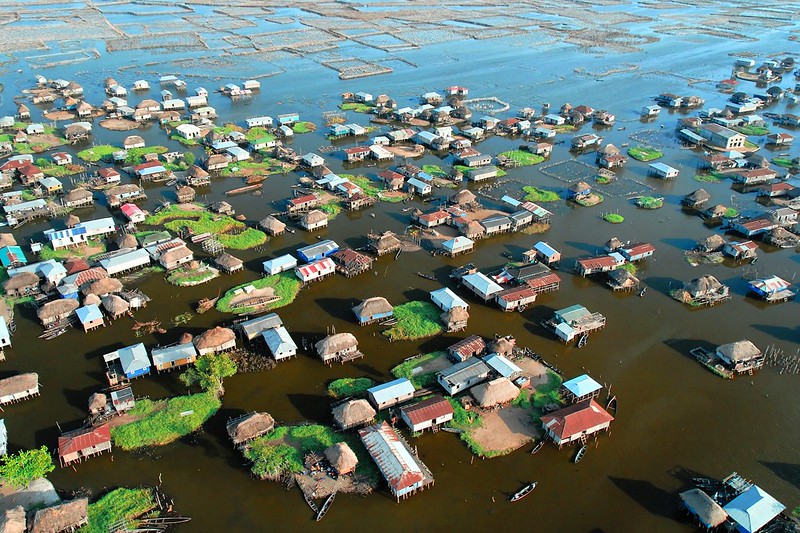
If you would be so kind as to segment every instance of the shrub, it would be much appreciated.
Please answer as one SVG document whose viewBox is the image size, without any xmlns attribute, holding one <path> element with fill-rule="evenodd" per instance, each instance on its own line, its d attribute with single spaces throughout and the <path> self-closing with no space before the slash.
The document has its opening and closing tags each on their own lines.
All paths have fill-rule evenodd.
<svg viewBox="0 0 800 533">
<path fill-rule="evenodd" d="M 342 378 L 334 380 L 329 384 L 327 389 L 329 395 L 335 398 L 342 398 L 354 396 L 362 397 L 366 395 L 366 390 L 376 385 L 375 381 L 369 378 L 363 377 L 358 378 Z"/>
<path fill-rule="evenodd" d="M 444 329 L 439 317 L 441 311 L 430 302 L 412 301 L 394 307 L 394 316 L 397 320 L 396 325 L 382 333 L 391 340 L 412 340 L 436 335 Z"/>
<path fill-rule="evenodd" d="M 152 489 L 142 488 L 135 489 L 119 488 L 108 493 L 94 503 L 88 505 L 88 525 L 79 531 L 89 533 L 107 533 L 112 525 L 121 521 L 129 522 L 156 507 Z"/>
<path fill-rule="evenodd" d="M 28 450 L 22 450 L 14 454 L 11 454 L 0 457 L 0 477 L 8 484 L 16 487 L 25 488 L 29 486 L 32 481 L 45 476 L 55 469 L 50 453 L 45 445 L 40 448 Z"/>
<path fill-rule="evenodd" d="M 558 201 L 560 198 L 557 192 L 530 186 L 523 187 L 523 192 L 525 192 L 524 200 L 534 202 L 551 202 Z"/>
<path fill-rule="evenodd" d="M 603 220 L 613 224 L 618 224 L 623 222 L 624 221 L 624 217 L 623 216 L 616 213 L 607 213 L 603 215 Z"/>
<path fill-rule="evenodd" d="M 638 146 L 629 148 L 628 153 L 631 157 L 639 161 L 648 162 L 655 160 L 663 156 L 663 153 L 654 148 L 640 145 Z"/>
</svg>

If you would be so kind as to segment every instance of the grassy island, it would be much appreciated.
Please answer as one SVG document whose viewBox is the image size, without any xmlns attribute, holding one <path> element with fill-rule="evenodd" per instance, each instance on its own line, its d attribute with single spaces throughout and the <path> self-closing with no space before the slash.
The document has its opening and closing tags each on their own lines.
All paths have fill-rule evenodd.
<svg viewBox="0 0 800 533">
<path fill-rule="evenodd" d="M 217 310 L 221 312 L 243 314 L 258 311 L 270 311 L 288 305 L 293 302 L 302 285 L 293 272 L 284 272 L 280 274 L 264 277 L 257 280 L 239 285 L 227 291 L 218 301 L 216 305 Z M 261 291 L 265 294 L 269 293 L 280 298 L 257 308 L 250 306 L 236 306 L 237 302 L 252 296 L 243 292 L 244 287 L 253 285 L 256 291 Z M 272 289 L 271 292 L 265 289 Z"/>
<path fill-rule="evenodd" d="M 544 157 L 532 153 L 527 151 L 519 150 L 510 150 L 498 154 L 498 157 L 505 157 L 513 161 L 520 166 L 530 166 L 538 164 L 544 161 Z"/>
<path fill-rule="evenodd" d="M 76 154 L 79 159 L 89 162 L 97 162 L 101 160 L 109 160 L 114 152 L 123 150 L 122 148 L 111 145 L 100 145 L 80 151 Z"/>
<path fill-rule="evenodd" d="M 196 268 L 191 268 L 187 265 L 171 271 L 167 277 L 167 281 L 174 285 L 186 287 L 198 285 L 209 281 L 219 276 L 219 271 L 216 269 L 203 264 Z"/>
<path fill-rule="evenodd" d="M 265 233 L 254 228 L 247 228 L 245 224 L 236 220 L 229 216 L 214 214 L 201 210 L 186 209 L 176 205 L 165 209 L 156 214 L 148 216 L 143 223 L 147 225 L 163 225 L 171 231 L 178 232 L 185 226 L 196 234 L 213 233 L 226 248 L 241 250 L 249 249 L 260 245 L 267 241 L 267 237 Z"/>
<path fill-rule="evenodd" d="M 624 217 L 616 213 L 607 213 L 602 216 L 604 221 L 614 224 L 618 224 L 624 222 Z"/>
<path fill-rule="evenodd" d="M 252 462 L 251 471 L 258 478 L 268 480 L 277 480 L 289 475 L 300 473 L 304 470 L 304 456 L 311 453 L 321 453 L 327 448 L 339 442 L 346 442 L 355 453 L 358 459 L 356 474 L 376 482 L 378 478 L 377 468 L 359 439 L 353 434 L 336 433 L 331 427 L 320 425 L 297 425 L 295 426 L 277 426 L 273 430 L 251 442 L 244 451 L 244 456 Z"/>
<path fill-rule="evenodd" d="M 410 380 L 416 389 L 419 389 L 436 384 L 436 374 L 438 370 L 428 370 L 426 367 L 430 366 L 432 362 L 441 357 L 446 357 L 446 352 L 440 351 L 428 353 L 412 359 L 405 361 L 391 369 L 391 374 L 397 378 L 405 378 Z"/>
<path fill-rule="evenodd" d="M 554 202 L 560 200 L 560 197 L 557 192 L 536 187 L 530 186 L 523 187 L 523 192 L 525 192 L 524 200 L 534 202 Z"/>
<path fill-rule="evenodd" d="M 341 378 L 333 381 L 327 386 L 328 394 L 334 398 L 359 397 L 365 397 L 367 389 L 371 388 L 377 384 L 374 380 L 364 377 L 358 378 Z"/>
<path fill-rule="evenodd" d="M 135 519 L 152 510 L 156 507 L 153 490 L 148 488 L 139 488 L 135 489 L 125 488 L 118 488 L 106 494 L 97 501 L 88 506 L 88 524 L 79 531 L 86 533 L 106 533 L 110 530 L 110 526 L 122 520 L 130 525 Z"/>
<path fill-rule="evenodd" d="M 654 148 L 640 145 L 638 146 L 629 148 L 627 152 L 629 156 L 639 161 L 648 162 L 658 159 L 663 156 L 662 152 Z"/>
<path fill-rule="evenodd" d="M 394 307 L 394 316 L 397 320 L 397 324 L 382 333 L 391 340 L 413 340 L 435 335 L 443 331 L 443 326 L 439 317 L 441 312 L 433 303 L 420 301 L 412 301 Z"/>
<path fill-rule="evenodd" d="M 306 121 L 296 122 L 292 127 L 292 129 L 295 134 L 301 134 L 308 133 L 312 132 L 316 130 L 316 126 L 314 123 Z"/>
<path fill-rule="evenodd" d="M 359 113 L 371 113 L 374 107 L 365 103 L 355 102 L 347 102 L 339 105 L 339 109 L 346 111 L 353 111 Z"/>
<path fill-rule="evenodd" d="M 164 400 L 138 400 L 135 407 L 128 414 L 136 419 L 129 423 L 112 428 L 111 433 L 114 445 L 126 450 L 131 450 L 149 446 L 160 446 L 168 444 L 199 429 L 221 407 L 221 400 L 214 391 L 184 396 L 180 396 Z"/>
<path fill-rule="evenodd" d="M 643 196 L 635 199 L 635 205 L 643 209 L 648 209 L 650 210 L 662 208 L 664 200 L 663 198 L 648 196 Z"/>
</svg>

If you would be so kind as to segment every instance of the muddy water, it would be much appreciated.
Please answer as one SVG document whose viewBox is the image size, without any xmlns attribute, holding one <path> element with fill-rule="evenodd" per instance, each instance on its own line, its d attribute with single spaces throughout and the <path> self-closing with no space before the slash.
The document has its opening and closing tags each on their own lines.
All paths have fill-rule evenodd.
<svg viewBox="0 0 800 533">
<path fill-rule="evenodd" d="M 676 511 L 676 490 L 682 489 L 686 470 L 719 477 L 737 469 L 788 505 L 798 505 L 800 484 L 796 476 L 800 413 L 797 376 L 782 376 L 772 369 L 728 383 L 718 379 L 689 358 L 687 350 L 700 343 L 718 344 L 748 337 L 761 347 L 774 344 L 793 354 L 797 347 L 796 302 L 768 307 L 746 295 L 745 267 L 729 265 L 690 267 L 682 252 L 712 231 L 678 207 L 681 196 L 701 186 L 691 178 L 698 154 L 665 142 L 665 162 L 683 169 L 675 183 L 646 179 L 646 165 L 631 161 L 619 175 L 644 182 L 665 199 L 665 207 L 655 212 L 637 210 L 626 198 L 606 196 L 605 203 L 593 208 L 557 207 L 553 226 L 543 238 L 561 250 L 564 258 L 561 291 L 543 296 L 523 314 L 504 314 L 473 299 L 468 334 L 510 334 L 557 365 L 570 377 L 586 371 L 612 388 L 620 403 L 618 420 L 578 466 L 570 462 L 573 451 L 547 447 L 534 457 L 522 451 L 490 461 L 474 460 L 455 435 L 442 432 L 412 441 L 436 478 L 435 487 L 398 505 L 383 488 L 368 498 L 340 496 L 325 520 L 326 527 L 341 529 L 356 524 L 392 530 L 444 530 L 458 523 L 470 530 L 486 530 L 498 524 L 535 524 L 539 529 L 576 531 L 689 530 Z M 155 484 L 160 477 L 181 513 L 194 517 L 184 531 L 260 531 L 275 528 L 310 529 L 312 517 L 298 492 L 251 479 L 242 456 L 231 448 L 223 426 L 229 418 L 251 410 L 267 410 L 280 422 L 331 421 L 324 383 L 342 376 L 364 376 L 387 380 L 390 368 L 409 355 L 443 348 L 462 335 L 446 335 L 418 342 L 386 343 L 376 327 L 357 328 L 350 309 L 358 300 L 379 294 L 395 304 L 427 297 L 427 291 L 451 284 L 449 269 L 469 259 L 486 273 L 504 264 L 503 252 L 517 256 L 538 240 L 538 236 L 508 235 L 481 241 L 468 259 L 447 260 L 419 252 L 378 259 L 373 272 L 349 280 L 337 275 L 302 291 L 293 305 L 278 312 L 296 339 L 319 337 L 330 327 L 355 333 L 366 357 L 348 366 L 326 367 L 305 354 L 268 372 L 240 375 L 227 380 L 224 406 L 199 434 L 147 454 L 114 453 L 50 475 L 55 484 L 64 490 Z M 598 80 L 574 76 L 575 67 L 598 71 L 618 65 L 620 58 L 584 56 L 566 48 L 533 49 L 502 41 L 436 46 L 415 52 L 413 76 L 397 74 L 344 83 L 310 65 L 269 81 L 254 101 L 235 104 L 213 95 L 211 104 L 228 120 L 295 110 L 319 124 L 321 110 L 334 108 L 340 91 L 390 92 L 403 105 L 418 93 L 457 82 L 469 86 L 475 95 L 496 95 L 511 101 L 513 108 L 551 102 L 555 109 L 564 102 L 610 108 L 626 131 L 604 130 L 602 136 L 620 146 L 638 129 L 671 131 L 677 116 L 666 112 L 652 124 L 640 124 L 636 111 L 658 92 L 698 93 L 719 108 L 724 100 L 709 83 L 689 90 L 681 80 L 645 73 L 669 67 L 688 75 L 720 79 L 730 74 L 729 48 L 772 52 L 787 46 L 782 36 L 767 34 L 760 43 L 735 44 L 709 39 L 702 47 L 675 39 L 653 44 L 646 54 L 627 54 L 622 60 L 641 64 L 639 72 Z M 129 318 L 87 335 L 73 330 L 51 342 L 38 341 L 40 330 L 30 309 L 19 310 L 14 345 L 1 369 L 3 376 L 17 371 L 39 371 L 43 396 L 5 409 L 11 447 L 54 446 L 59 430 L 79 427 L 89 395 L 103 385 L 102 353 L 136 341 L 151 345 L 175 342 L 184 330 L 194 334 L 232 319 L 213 310 L 163 334 L 135 338 Z M 353 247 L 362 246 L 369 230 L 402 230 L 410 219 L 400 205 L 380 205 L 366 212 L 340 215 L 328 229 L 310 236 L 300 231 L 273 239 L 263 252 L 236 252 L 246 263 L 246 271 L 195 288 L 179 289 L 154 276 L 137 283 L 154 300 L 136 319 L 164 321 L 190 310 L 194 301 L 259 276 L 260 262 L 322 237 Z M 656 256 L 641 267 L 647 296 L 613 294 L 601 281 L 576 277 L 569 272 L 575 258 L 592 254 L 614 234 L 624 241 L 646 240 L 657 246 Z M 580 350 L 557 343 L 539 325 L 553 310 L 577 303 L 607 316 L 609 325 Z M 715 308 L 691 310 L 669 299 L 668 290 L 707 272 L 732 287 L 733 300 Z M 231 203 L 252 222 L 275 210 L 273 202 L 289 195 L 294 175 L 270 177 L 261 196 L 234 197 Z M 757 272 L 793 279 L 798 266 L 794 251 L 762 248 Z M 143 378 L 134 383 L 136 396 L 163 397 L 187 392 L 174 374 Z M 101 79 L 131 58 L 107 56 L 84 84 L 97 100 Z M 511 170 L 509 179 L 560 189 L 566 185 L 533 169 Z M 505 498 L 531 479 L 540 481 L 536 493 L 519 504 L 507 505 Z M 731 203 L 729 183 L 703 184 L 715 203 Z M 292 143 L 300 152 L 328 144 L 320 134 L 298 136 Z M 512 148 L 520 141 L 497 138 L 479 145 L 488 154 Z M 2 112 L 11 113 L 9 89 L 31 78 L 22 64 L 23 74 L 9 76 Z M 239 185 L 239 180 L 215 180 L 206 198 L 210 200 Z M 598 219 L 603 211 L 619 211 L 627 220 L 614 227 Z M 171 193 L 158 186 L 148 186 L 148 208 Z M 757 209 L 752 195 L 734 197 L 740 210 Z M 41 238 L 43 223 L 25 227 L 19 237 Z M 143 133 L 149 144 L 164 143 L 159 128 L 153 127 Z M 119 142 L 127 135 L 97 130 L 96 140 Z M 47 72 L 48 77 L 75 77 L 75 71 L 64 66 Z M 572 159 L 565 145 L 558 145 L 550 162 Z M 77 213 L 85 219 L 106 215 L 104 206 Z M 128 70 L 117 79 L 128 86 L 137 76 Z M 436 283 L 416 276 L 417 270 L 436 275 Z M 521 183 L 511 183 L 507 191 L 519 195 Z M 343 171 L 342 164 L 328 157 L 333 171 Z M 425 156 L 420 163 L 442 163 L 433 156 Z M 576 157 L 593 165 L 593 154 Z"/>
</svg>

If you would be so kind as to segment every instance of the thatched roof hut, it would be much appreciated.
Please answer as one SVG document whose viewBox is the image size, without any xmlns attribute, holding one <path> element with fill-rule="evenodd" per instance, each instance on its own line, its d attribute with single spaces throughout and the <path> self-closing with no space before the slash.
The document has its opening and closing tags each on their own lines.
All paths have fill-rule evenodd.
<svg viewBox="0 0 800 533">
<path fill-rule="evenodd" d="M 112 293 L 118 292 L 123 289 L 123 284 L 117 279 L 108 277 L 95 280 L 83 287 L 82 291 L 84 295 L 94 294 L 101 297 Z"/>
<path fill-rule="evenodd" d="M 457 331 L 466 327 L 469 318 L 469 314 L 466 308 L 460 307 L 454 307 L 449 310 L 441 314 L 440 317 L 446 327 L 448 332 Z"/>
<path fill-rule="evenodd" d="M 108 400 L 107 396 L 103 393 L 93 393 L 89 399 L 88 406 L 89 413 L 94 414 L 100 413 L 100 412 L 105 410 Z"/>
<path fill-rule="evenodd" d="M 704 211 L 705 217 L 714 219 L 716 218 L 720 218 L 724 216 L 728 209 L 724 204 L 718 204 Z"/>
<path fill-rule="evenodd" d="M 725 243 L 723 237 L 717 234 L 713 234 L 697 242 L 695 249 L 700 251 L 709 253 L 712 252 L 716 252 L 722 249 Z"/>
<path fill-rule="evenodd" d="M 393 232 L 387 231 L 377 236 L 370 236 L 371 243 L 370 244 L 379 256 L 388 253 L 395 251 L 401 248 L 402 244 L 401 242 Z"/>
<path fill-rule="evenodd" d="M 84 306 L 93 305 L 101 305 L 101 297 L 95 294 L 88 294 L 84 299 Z"/>
<path fill-rule="evenodd" d="M 123 315 L 129 311 L 130 305 L 125 299 L 115 294 L 109 294 L 101 298 L 103 308 L 108 312 L 112 319 L 115 319 Z"/>
<path fill-rule="evenodd" d="M 615 290 L 632 290 L 638 287 L 640 280 L 626 269 L 620 268 L 615 270 L 608 272 L 609 281 L 608 284 Z"/>
<path fill-rule="evenodd" d="M 192 343 L 193 341 L 193 335 L 187 332 L 184 332 L 181 336 L 179 340 L 179 344 L 185 344 Z"/>
<path fill-rule="evenodd" d="M 46 326 L 61 319 L 69 317 L 79 306 L 78 300 L 67 298 L 48 302 L 41 306 L 37 311 L 37 316 L 42 323 L 42 324 Z"/>
<path fill-rule="evenodd" d="M 507 404 L 516 399 L 519 394 L 519 390 L 508 378 L 500 377 L 488 382 L 473 387 L 471 391 L 479 405 L 483 408 L 489 408 Z"/>
<path fill-rule="evenodd" d="M 727 290 L 727 287 L 720 282 L 719 282 L 713 275 L 705 275 L 685 283 L 683 288 L 693 297 L 703 296 L 709 294 Z"/>
<path fill-rule="evenodd" d="M 476 198 L 475 194 L 470 191 L 466 189 L 462 189 L 450 198 L 450 202 L 454 204 L 463 206 L 472 204 L 475 202 Z"/>
<path fill-rule="evenodd" d="M 615 236 L 608 240 L 604 245 L 605 250 L 609 252 L 613 252 L 622 247 L 623 243 Z"/>
<path fill-rule="evenodd" d="M 302 225 L 307 226 L 317 224 L 328 220 L 328 215 L 324 212 L 320 210 L 311 210 L 302 217 L 301 222 Z"/>
<path fill-rule="evenodd" d="M 600 150 L 599 151 L 601 155 L 609 156 L 614 155 L 618 155 L 620 154 L 620 150 L 613 144 L 609 143 Z"/>
<path fill-rule="evenodd" d="M 749 340 L 744 339 L 736 342 L 721 345 L 717 347 L 717 352 L 731 362 L 736 363 L 750 360 L 761 356 L 762 352 L 756 345 Z"/>
<path fill-rule="evenodd" d="M 375 418 L 376 412 L 366 399 L 357 399 L 342 403 L 333 408 L 332 413 L 335 422 L 341 429 L 347 429 L 368 424 Z"/>
<path fill-rule="evenodd" d="M 233 443 L 237 446 L 256 438 L 272 430 L 275 426 L 275 422 L 272 416 L 267 413 L 254 412 L 230 421 L 227 425 L 227 432 Z"/>
<path fill-rule="evenodd" d="M 232 273 L 243 269 L 243 261 L 226 252 L 221 254 L 215 258 L 215 262 L 221 269 L 227 273 Z"/>
<path fill-rule="evenodd" d="M 355 454 L 346 442 L 341 442 L 331 446 L 324 451 L 325 457 L 339 475 L 345 475 L 353 472 L 358 464 L 358 460 Z"/>
<path fill-rule="evenodd" d="M 181 186 L 176 189 L 176 198 L 179 203 L 186 203 L 191 202 L 195 199 L 196 193 L 195 189 L 187 185 L 185 186 Z"/>
<path fill-rule="evenodd" d="M 81 202 L 93 197 L 92 192 L 84 188 L 79 187 L 71 190 L 65 195 L 64 199 L 66 204 L 77 202 Z"/>
<path fill-rule="evenodd" d="M 462 232 L 465 236 L 471 239 L 479 238 L 485 234 L 485 229 L 483 225 L 479 222 L 475 220 L 471 220 L 463 227 Z"/>
<path fill-rule="evenodd" d="M 73 214 L 71 214 L 67 216 L 65 220 L 65 224 L 67 228 L 72 228 L 76 226 L 76 225 L 80 223 L 80 218 Z"/>
<path fill-rule="evenodd" d="M 219 352 L 235 348 L 236 344 L 235 334 L 232 329 L 217 326 L 204 332 L 192 340 L 200 355 Z"/>
<path fill-rule="evenodd" d="M 509 336 L 505 336 L 496 339 L 490 343 L 490 351 L 498 354 L 504 356 L 509 356 L 513 354 L 513 351 L 516 345 L 516 341 L 514 337 Z"/>
<path fill-rule="evenodd" d="M 117 237 L 117 245 L 119 249 L 130 248 L 137 248 L 138 244 L 136 237 L 132 234 L 128 233 L 126 234 L 120 233 Z"/>
<path fill-rule="evenodd" d="M 0 379 L 0 398 L 12 395 L 17 395 L 20 393 L 25 391 L 38 390 L 38 373 L 24 373 Z"/>
<path fill-rule="evenodd" d="M 13 294 L 24 288 L 36 286 L 39 284 L 39 278 L 35 273 L 22 271 L 2 283 L 3 288 L 5 292 Z"/>
<path fill-rule="evenodd" d="M 704 492 L 697 487 L 681 493 L 680 496 L 684 506 L 691 511 L 706 528 L 711 529 L 718 527 L 726 521 L 728 517 L 727 512 L 716 502 Z"/>
<path fill-rule="evenodd" d="M 358 342 L 355 336 L 350 333 L 338 333 L 326 337 L 314 345 L 317 352 L 323 360 L 357 348 Z"/>
<path fill-rule="evenodd" d="M 26 513 L 24 508 L 20 505 L 11 509 L 7 509 L 4 513 L 0 514 L 0 532 L 5 533 L 25 533 L 27 529 Z"/>
<path fill-rule="evenodd" d="M 88 498 L 80 498 L 36 511 L 30 526 L 30 533 L 56 533 L 66 531 L 73 531 L 88 523 Z"/>
<path fill-rule="evenodd" d="M 375 317 L 383 318 L 382 317 L 390 316 L 393 312 L 394 308 L 384 297 L 372 297 L 364 300 L 352 309 L 361 322 L 369 322 Z"/>
<path fill-rule="evenodd" d="M 115 79 L 111 77 L 107 77 L 105 80 L 105 85 L 106 87 L 110 87 L 114 85 L 118 85 L 118 83 Z"/>
<path fill-rule="evenodd" d="M 267 234 L 274 236 L 280 235 L 284 232 L 286 228 L 286 224 L 282 222 L 275 217 L 270 215 L 262 219 L 259 223 L 260 227 L 262 227 Z"/>
<path fill-rule="evenodd" d="M 15 236 L 11 233 L 0 233 L 0 247 L 9 246 L 16 246 L 17 242 Z"/>
<path fill-rule="evenodd" d="M 710 194 L 705 190 L 701 188 L 696 190 L 691 193 L 684 196 L 681 202 L 684 205 L 691 207 L 697 207 L 707 202 L 710 198 Z"/>
</svg>

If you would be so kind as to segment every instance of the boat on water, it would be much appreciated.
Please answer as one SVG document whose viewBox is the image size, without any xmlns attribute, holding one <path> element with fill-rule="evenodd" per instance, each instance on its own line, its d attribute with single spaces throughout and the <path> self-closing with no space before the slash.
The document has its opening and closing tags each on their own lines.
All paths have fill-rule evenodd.
<svg viewBox="0 0 800 533">
<path fill-rule="evenodd" d="M 320 521 L 326 514 L 332 505 L 336 495 L 336 492 L 334 492 L 326 499 L 316 516 L 316 521 Z"/>
<path fill-rule="evenodd" d="M 171 179 L 165 183 L 165 186 L 170 187 L 172 187 L 176 185 L 178 181 L 177 179 Z"/>
<path fill-rule="evenodd" d="M 420 277 L 430 280 L 434 280 L 437 279 L 433 276 L 429 274 L 421 273 L 423 272 L 417 272 L 417 275 Z"/>
<path fill-rule="evenodd" d="M 535 454 L 541 450 L 544 446 L 545 442 L 545 440 L 540 440 L 534 447 L 530 452 L 531 454 Z"/>
<path fill-rule="evenodd" d="M 577 348 L 581 348 L 587 344 L 588 342 L 588 333 L 583 333 L 579 338 L 577 344 Z"/>
<path fill-rule="evenodd" d="M 578 451 L 575 456 L 572 462 L 576 464 L 582 460 L 586 453 L 588 448 L 587 445 L 583 445 Z"/>
<path fill-rule="evenodd" d="M 509 502 L 515 502 L 520 500 L 532 492 L 536 487 L 538 482 L 533 482 L 525 486 L 510 497 Z"/>
</svg>

